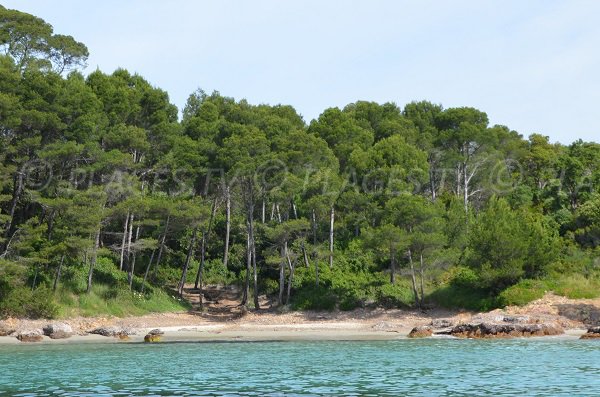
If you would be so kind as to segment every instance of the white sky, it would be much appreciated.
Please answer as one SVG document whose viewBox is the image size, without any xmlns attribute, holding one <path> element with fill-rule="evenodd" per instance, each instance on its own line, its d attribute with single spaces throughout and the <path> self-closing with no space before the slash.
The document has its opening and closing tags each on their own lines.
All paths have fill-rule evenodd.
<svg viewBox="0 0 600 397">
<path fill-rule="evenodd" d="M 488 113 L 492 123 L 506 125 L 526 136 L 535 132 L 550 136 L 552 141 L 568 143 L 578 139 L 599 141 L 600 71 L 600 2 L 592 0 L 554 0 L 390 1 L 377 0 L 349 1 L 218 0 L 210 1 L 106 0 L 97 2 L 76 0 L 0 0 L 4 6 L 31 13 L 50 22 L 58 33 L 69 34 L 87 45 L 91 53 L 87 72 L 98 68 L 109 73 L 119 66 L 139 73 L 153 84 L 169 92 L 172 102 L 181 108 L 191 92 L 198 88 L 248 100 L 252 103 L 291 104 L 309 121 L 327 107 L 344 105 L 357 100 L 392 101 L 401 106 L 410 101 L 425 99 L 446 107 L 473 106 Z"/>
</svg>

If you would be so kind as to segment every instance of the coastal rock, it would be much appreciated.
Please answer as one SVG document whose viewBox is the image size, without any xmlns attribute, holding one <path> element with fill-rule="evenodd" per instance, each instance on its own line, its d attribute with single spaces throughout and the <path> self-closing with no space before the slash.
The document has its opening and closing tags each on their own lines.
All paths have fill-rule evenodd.
<svg viewBox="0 0 600 397">
<path fill-rule="evenodd" d="M 431 327 L 427 326 L 417 326 L 412 329 L 408 335 L 409 338 L 422 338 L 432 336 L 433 334 Z"/>
<path fill-rule="evenodd" d="M 24 330 L 26 331 L 19 332 L 16 337 L 19 341 L 24 342 L 39 342 L 43 340 L 43 336 L 41 331 L 39 330 Z"/>
<path fill-rule="evenodd" d="M 144 340 L 147 343 L 151 343 L 160 342 L 161 338 L 164 334 L 163 330 L 158 329 L 154 329 L 150 331 L 149 331 L 147 335 L 145 335 Z"/>
<path fill-rule="evenodd" d="M 525 316 L 504 316 L 502 319 L 503 322 L 514 324 L 525 324 L 530 322 L 530 320 L 529 316 L 523 315 Z"/>
<path fill-rule="evenodd" d="M 463 338 L 501 338 L 520 337 L 543 336 L 558 335 L 564 333 L 563 328 L 558 325 L 552 324 L 508 324 L 486 323 L 469 323 L 465 324 L 460 324 L 454 327 L 450 331 L 450 335 Z"/>
<path fill-rule="evenodd" d="M 8 336 L 16 331 L 17 330 L 13 327 L 12 327 L 5 322 L 0 322 L 0 336 Z"/>
<path fill-rule="evenodd" d="M 587 333 L 581 336 L 580 339 L 600 339 L 600 326 L 598 326 L 594 327 L 588 328 Z"/>
<path fill-rule="evenodd" d="M 439 318 L 441 319 L 433 319 L 430 324 L 431 327 L 436 329 L 453 327 L 455 324 L 454 320 L 443 318 Z"/>
<path fill-rule="evenodd" d="M 108 327 L 99 327 L 88 332 L 91 334 L 95 334 L 104 336 L 109 337 L 116 337 L 122 339 L 127 339 L 131 335 L 135 335 L 135 331 L 129 328 L 121 327 L 110 326 Z"/>
<path fill-rule="evenodd" d="M 70 337 L 73 335 L 73 331 L 70 325 L 63 323 L 52 323 L 45 326 L 43 330 L 44 335 L 48 336 L 52 339 L 65 339 Z"/>
</svg>

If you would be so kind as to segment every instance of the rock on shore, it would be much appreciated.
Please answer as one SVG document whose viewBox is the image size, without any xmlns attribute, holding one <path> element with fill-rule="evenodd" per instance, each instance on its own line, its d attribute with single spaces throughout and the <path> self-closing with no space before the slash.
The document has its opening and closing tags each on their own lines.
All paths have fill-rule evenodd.
<svg viewBox="0 0 600 397">
<path fill-rule="evenodd" d="M 469 323 L 457 325 L 450 329 L 449 334 L 456 337 L 465 338 L 501 338 L 520 337 L 543 336 L 559 335 L 564 333 L 564 329 L 561 326 L 553 324 L 520 324 L 510 323 L 506 324 L 486 323 Z"/>
<path fill-rule="evenodd" d="M 581 336 L 580 339 L 600 339 L 600 326 L 595 326 L 597 327 L 592 327 L 588 328 L 587 333 Z"/>
<path fill-rule="evenodd" d="M 24 330 L 26 331 L 19 332 L 16 337 L 19 341 L 24 342 L 39 342 L 43 340 L 43 335 L 41 331 L 39 330 Z"/>
<path fill-rule="evenodd" d="M 412 329 L 408 335 L 409 338 L 421 338 L 428 337 L 433 335 L 433 331 L 431 327 L 429 326 L 417 326 Z"/>
<path fill-rule="evenodd" d="M 4 321 L 0 321 L 0 336 L 8 336 L 15 332 L 17 330 L 16 329 L 5 322 Z"/>
<path fill-rule="evenodd" d="M 163 330 L 158 329 L 154 329 L 150 331 L 149 331 L 147 335 L 145 335 L 144 340 L 144 342 L 150 343 L 159 342 L 164 334 Z"/>
<path fill-rule="evenodd" d="M 122 327 L 111 326 L 107 327 L 100 327 L 92 330 L 87 333 L 100 335 L 108 337 L 114 337 L 122 339 L 127 339 L 130 335 L 134 335 L 136 334 L 135 330 L 128 328 Z"/>
<path fill-rule="evenodd" d="M 71 326 L 65 323 L 53 323 L 46 325 L 43 329 L 43 334 L 53 339 L 63 339 L 71 337 L 73 335 L 73 331 Z"/>
</svg>

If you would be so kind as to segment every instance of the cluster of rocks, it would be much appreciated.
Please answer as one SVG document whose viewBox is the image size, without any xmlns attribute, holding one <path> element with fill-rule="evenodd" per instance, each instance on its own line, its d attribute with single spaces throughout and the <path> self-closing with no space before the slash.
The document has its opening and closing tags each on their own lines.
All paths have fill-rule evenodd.
<svg viewBox="0 0 600 397">
<path fill-rule="evenodd" d="M 0 322 L 0 336 L 11 336 L 15 337 L 22 342 L 39 342 L 43 340 L 45 336 L 51 339 L 63 339 L 71 337 L 74 333 L 72 328 L 69 324 L 57 322 L 47 324 L 42 329 L 31 329 L 19 330 L 11 326 L 5 322 Z M 92 334 L 117 338 L 123 340 L 127 340 L 131 336 L 136 334 L 135 329 L 121 326 L 103 326 L 88 331 L 83 334 Z M 144 342 L 159 342 L 164 333 L 161 329 L 151 329 L 144 338 Z"/>
<path fill-rule="evenodd" d="M 525 323 L 530 320 L 525 316 L 519 317 L 505 316 L 507 317 L 497 318 L 498 322 L 474 322 L 459 324 L 455 324 L 452 320 L 446 319 L 437 319 L 432 321 L 430 325 L 416 327 L 412 329 L 408 336 L 412 338 L 417 338 L 428 337 L 434 335 L 447 335 L 462 338 L 502 338 L 521 337 L 544 336 L 559 335 L 564 333 L 564 329 L 560 325 L 552 323 Z M 598 337 L 600 337 L 600 327 L 598 327 Z"/>
<path fill-rule="evenodd" d="M 104 327 L 99 327 L 87 332 L 90 334 L 94 334 L 103 336 L 108 337 L 113 337 L 125 340 L 129 338 L 129 336 L 136 334 L 135 330 L 130 328 L 114 326 L 108 326 Z"/>
<path fill-rule="evenodd" d="M 16 332 L 16 329 L 8 324 L 4 322 L 0 322 L 0 336 L 9 336 Z"/>
<path fill-rule="evenodd" d="M 587 333 L 583 334 L 580 338 L 581 339 L 600 339 L 600 326 L 594 326 L 596 327 L 592 327 L 588 328 Z"/>
<path fill-rule="evenodd" d="M 146 334 L 144 338 L 144 342 L 149 343 L 151 343 L 160 342 L 161 338 L 164 334 L 163 330 L 157 329 L 153 329 Z"/>
<path fill-rule="evenodd" d="M 564 329 L 558 325 L 552 324 L 517 324 L 471 323 L 456 325 L 451 329 L 449 334 L 456 337 L 469 338 L 497 338 L 520 337 L 543 336 L 559 335 L 564 333 Z"/>
<path fill-rule="evenodd" d="M 13 327 L 9 327 L 5 324 L 0 324 L 0 336 L 13 336 L 22 342 L 39 342 L 43 340 L 45 335 L 46 336 L 52 339 L 65 339 L 70 337 L 74 334 L 71 326 L 65 323 L 49 323 L 41 329 L 33 329 L 17 330 Z"/>
</svg>

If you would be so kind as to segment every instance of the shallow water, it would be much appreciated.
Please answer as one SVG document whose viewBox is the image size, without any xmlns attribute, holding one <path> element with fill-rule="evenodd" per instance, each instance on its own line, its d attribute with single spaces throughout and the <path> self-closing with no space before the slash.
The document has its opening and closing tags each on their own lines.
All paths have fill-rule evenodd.
<svg viewBox="0 0 600 397">
<path fill-rule="evenodd" d="M 600 343 L 596 341 L 561 340 L 491 340 L 411 340 L 355 342 L 285 342 L 134 344 L 27 345 L 0 346 L 0 395 L 37 396 L 260 396 L 300 395 L 399 396 L 600 396 Z"/>
</svg>

